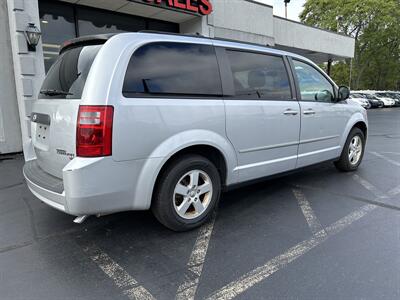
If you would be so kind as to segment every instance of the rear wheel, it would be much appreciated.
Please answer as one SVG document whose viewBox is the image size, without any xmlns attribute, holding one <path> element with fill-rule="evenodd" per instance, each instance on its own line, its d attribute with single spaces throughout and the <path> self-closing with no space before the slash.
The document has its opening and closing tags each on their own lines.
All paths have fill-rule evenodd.
<svg viewBox="0 0 400 300">
<path fill-rule="evenodd" d="M 363 131 L 358 128 L 353 128 L 350 133 L 347 139 L 340 158 L 339 160 L 335 162 L 335 166 L 341 171 L 348 172 L 357 170 L 362 161 L 364 153 L 365 147 L 365 137 Z"/>
<path fill-rule="evenodd" d="M 221 182 L 219 173 L 216 167 L 207 158 L 197 155 L 185 155 L 170 164 L 160 176 L 155 192 L 152 205 L 152 211 L 156 218 L 165 226 L 175 231 L 186 231 L 192 229 L 201 225 L 207 221 L 215 209 L 219 200 L 221 191 Z"/>
</svg>

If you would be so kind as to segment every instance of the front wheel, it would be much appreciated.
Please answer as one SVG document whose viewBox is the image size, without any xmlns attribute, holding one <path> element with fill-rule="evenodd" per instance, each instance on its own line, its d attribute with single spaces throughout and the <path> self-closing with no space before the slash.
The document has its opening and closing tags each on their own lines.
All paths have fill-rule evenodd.
<svg viewBox="0 0 400 300">
<path fill-rule="evenodd" d="M 192 229 L 201 225 L 209 219 L 216 207 L 220 197 L 221 189 L 221 182 L 219 173 L 214 164 L 204 157 L 197 155 L 185 155 L 170 164 L 160 176 L 155 192 L 152 205 L 152 211 L 156 218 L 165 226 L 175 231 L 186 231 Z"/>
<path fill-rule="evenodd" d="M 363 131 L 358 128 L 353 128 L 350 133 L 347 139 L 341 155 L 340 159 L 334 163 L 337 169 L 341 171 L 348 172 L 357 170 L 362 161 L 365 149 L 365 137 Z"/>
</svg>

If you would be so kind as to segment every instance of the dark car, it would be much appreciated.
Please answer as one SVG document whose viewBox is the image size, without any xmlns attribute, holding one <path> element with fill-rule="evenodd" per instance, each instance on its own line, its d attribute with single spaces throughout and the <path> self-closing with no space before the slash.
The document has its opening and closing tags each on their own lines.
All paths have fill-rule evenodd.
<svg viewBox="0 0 400 300">
<path fill-rule="evenodd" d="M 370 94 L 362 93 L 356 93 L 352 95 L 357 95 L 359 97 L 366 98 L 369 102 L 371 104 L 371 108 L 380 108 L 384 107 L 384 103 L 376 97 Z"/>
</svg>

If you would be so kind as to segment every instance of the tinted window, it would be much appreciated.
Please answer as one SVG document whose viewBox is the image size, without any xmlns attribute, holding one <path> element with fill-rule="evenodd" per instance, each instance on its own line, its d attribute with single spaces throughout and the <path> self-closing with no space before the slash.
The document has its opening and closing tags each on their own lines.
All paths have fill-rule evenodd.
<svg viewBox="0 0 400 300">
<path fill-rule="evenodd" d="M 289 81 L 284 62 L 282 57 L 260 54 L 237 51 L 227 51 L 227 55 L 230 63 L 234 81 L 235 95 L 241 98 L 259 98 L 271 100 L 288 100 L 292 97 Z"/>
<path fill-rule="evenodd" d="M 40 16 L 45 67 L 47 73 L 51 66 L 57 59 L 59 52 L 59 45 L 66 41 L 74 38 L 78 36 L 106 33 L 133 32 L 143 30 L 154 30 L 168 32 L 179 32 L 179 24 L 165 21 L 157 20 L 103 10 L 77 5 L 73 5 L 53 0 L 39 0 L 39 12 Z M 79 2 L 77 1 L 68 1 L 71 2 Z"/>
<path fill-rule="evenodd" d="M 293 60 L 301 94 L 301 99 L 307 101 L 316 101 L 316 95 L 320 92 L 329 91 L 333 97 L 334 94 L 333 86 L 326 77 L 322 75 L 319 71 L 310 65 L 296 60 Z M 326 97 L 326 101 L 322 102 L 327 102 L 333 100 L 329 97 Z"/>
<path fill-rule="evenodd" d="M 76 37 L 76 32 L 73 8 L 59 3 L 53 3 L 40 1 L 39 4 L 40 18 L 41 22 L 40 26 L 42 34 L 42 41 L 45 66 L 46 73 L 50 69 L 51 65 L 55 62 L 59 54 L 59 45 L 65 41 Z"/>
<path fill-rule="evenodd" d="M 146 45 L 138 49 L 133 55 L 129 63 L 123 86 L 123 94 L 127 97 L 132 97 L 139 94 L 166 94 L 199 95 L 222 95 L 221 82 L 214 47 L 207 45 L 188 44 L 178 43 L 163 43 L 159 42 Z"/>
<path fill-rule="evenodd" d="M 77 99 L 81 98 L 84 86 L 92 64 L 97 54 L 101 47 L 101 45 L 97 45 L 93 46 L 88 46 L 73 48 L 62 53 L 50 69 L 43 83 L 39 97 L 40 98 L 53 99 Z"/>
</svg>

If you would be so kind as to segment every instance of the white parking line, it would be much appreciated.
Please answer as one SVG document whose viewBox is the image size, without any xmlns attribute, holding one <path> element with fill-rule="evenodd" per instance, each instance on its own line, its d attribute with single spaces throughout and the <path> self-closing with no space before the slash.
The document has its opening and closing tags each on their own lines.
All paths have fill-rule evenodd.
<svg viewBox="0 0 400 300">
<path fill-rule="evenodd" d="M 308 239 L 298 244 L 272 259 L 265 264 L 247 273 L 236 280 L 228 284 L 211 294 L 207 299 L 220 299 L 225 300 L 234 298 L 286 266 L 293 261 L 305 254 L 331 237 L 337 234 L 355 222 L 359 220 L 377 208 L 378 206 L 371 204 L 363 206 L 318 232 Z M 383 194 L 382 192 L 370 183 L 357 175 L 352 177 L 375 195 L 378 199 L 387 198 L 389 195 L 394 196 L 400 193 L 400 186 L 397 187 L 388 192 L 388 195 Z"/>
<path fill-rule="evenodd" d="M 380 152 L 386 154 L 400 155 L 400 152 Z"/>
<path fill-rule="evenodd" d="M 385 198 L 388 196 L 383 193 L 373 185 L 366 180 L 360 177 L 359 175 L 355 174 L 352 177 L 353 179 L 369 191 L 376 197 L 380 199 Z"/>
<path fill-rule="evenodd" d="M 400 194 L 400 185 L 390 190 L 387 194 L 389 197 L 393 197 L 399 194 Z"/>
<path fill-rule="evenodd" d="M 216 217 L 216 213 L 214 213 L 212 219 L 207 223 L 200 228 L 199 233 L 192 251 L 191 255 L 187 264 L 188 269 L 185 273 L 184 277 L 185 277 L 184 281 L 179 287 L 176 295 L 176 299 L 182 300 L 187 299 L 194 299 L 202 272 L 204 263 L 213 229 Z"/>
<path fill-rule="evenodd" d="M 326 235 L 326 233 L 314 212 L 309 202 L 306 198 L 303 192 L 299 189 L 293 189 L 293 193 L 298 202 L 301 209 L 309 226 L 312 233 L 316 234 L 320 232 Z"/>
<path fill-rule="evenodd" d="M 372 154 L 392 164 L 400 167 L 400 162 L 393 160 L 379 153 L 375 152 L 369 152 Z"/>
<path fill-rule="evenodd" d="M 308 252 L 325 241 L 331 236 L 335 235 L 356 221 L 360 219 L 376 208 L 378 206 L 372 205 L 366 205 L 325 228 L 326 233 L 325 234 L 321 231 L 304 241 L 289 249 L 282 254 L 277 256 L 262 266 L 251 271 L 242 276 L 237 280 L 226 285 L 209 296 L 207 299 L 224 299 L 222 300 L 232 299 L 244 292 L 256 284 L 267 278 L 287 265 Z"/>
<path fill-rule="evenodd" d="M 90 245 L 83 248 L 83 249 L 108 277 L 112 279 L 118 288 L 122 289 L 124 294 L 130 299 L 144 299 L 146 300 L 155 299 L 151 294 L 132 277 L 119 265 L 114 261 L 104 252 L 100 248 L 93 244 Z"/>
</svg>

